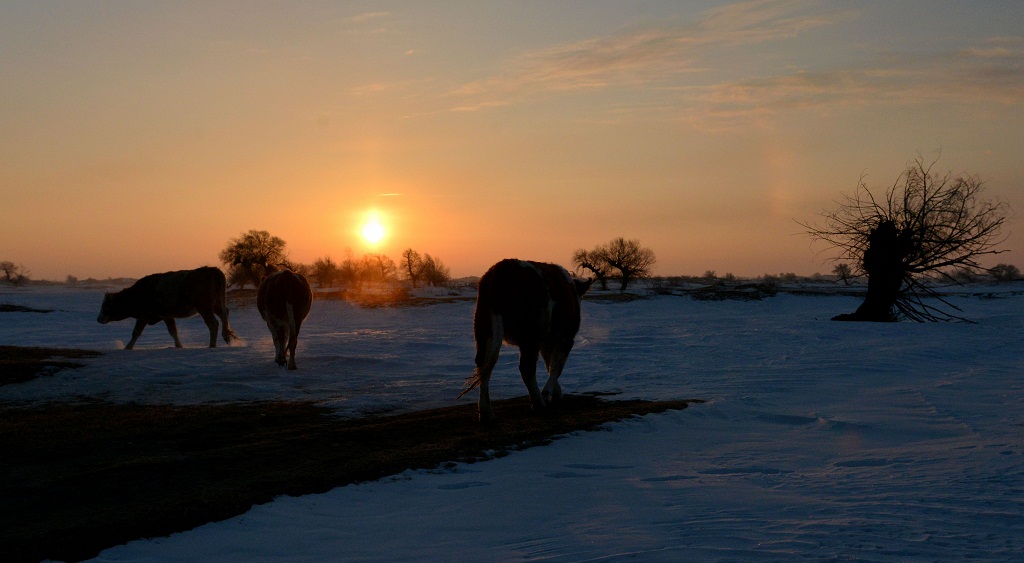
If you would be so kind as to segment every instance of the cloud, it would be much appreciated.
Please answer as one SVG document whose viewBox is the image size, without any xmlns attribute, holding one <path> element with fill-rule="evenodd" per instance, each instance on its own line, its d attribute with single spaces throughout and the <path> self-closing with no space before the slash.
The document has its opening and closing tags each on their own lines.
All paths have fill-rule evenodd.
<svg viewBox="0 0 1024 563">
<path fill-rule="evenodd" d="M 365 96 L 378 95 L 388 93 L 394 94 L 409 95 L 420 87 L 430 84 L 434 79 L 429 77 L 423 78 L 385 82 L 376 82 L 368 83 L 353 87 L 349 89 L 349 93 L 354 96 Z"/>
<path fill-rule="evenodd" d="M 992 37 L 964 47 L 931 54 L 890 53 L 872 62 L 828 68 L 781 68 L 771 61 L 758 68 L 763 43 L 784 40 L 858 17 L 853 9 L 834 9 L 812 0 L 753 0 L 707 10 L 694 24 L 635 30 L 532 50 L 509 59 L 500 72 L 483 79 L 462 84 L 448 91 L 449 111 L 470 112 L 517 104 L 536 96 L 624 90 L 616 107 L 606 107 L 604 119 L 682 119 L 713 128 L 752 117 L 767 117 L 807 109 L 826 111 L 883 104 L 958 103 L 992 103 L 1012 105 L 1024 103 L 1024 36 Z M 737 58 L 761 76 L 744 79 L 723 78 L 741 69 L 721 62 Z M 700 78 L 679 79 L 688 73 Z"/>
<path fill-rule="evenodd" d="M 390 12 L 379 11 L 374 12 L 369 12 L 345 18 L 344 21 L 351 23 L 355 23 L 359 24 L 368 22 L 369 21 L 384 18 L 390 16 Z"/>
<path fill-rule="evenodd" d="M 703 99 L 709 116 L 732 117 L 747 115 L 769 115 L 795 109 L 818 108 L 837 108 L 885 103 L 911 104 L 939 101 L 965 104 L 981 102 L 1014 105 L 1024 103 L 1024 37 L 1014 38 L 1001 37 L 984 41 L 979 45 L 929 56 L 913 55 L 890 55 L 871 67 L 837 69 L 821 71 L 799 71 L 791 74 L 718 84 L 708 89 Z"/>
<path fill-rule="evenodd" d="M 632 32 L 599 37 L 527 52 L 508 62 L 503 73 L 485 79 L 464 84 L 452 90 L 451 95 L 513 98 L 538 91 L 552 91 L 557 92 L 625 87 L 636 88 L 666 82 L 682 74 L 704 71 L 695 61 L 711 46 L 755 43 L 789 37 L 813 28 L 831 24 L 846 16 L 846 12 L 806 14 L 800 12 L 817 3 L 801 0 L 757 0 L 707 11 L 698 25 L 637 30 Z"/>
<path fill-rule="evenodd" d="M 756 0 L 719 7 L 705 12 L 700 28 L 700 36 L 704 42 L 713 43 L 750 44 L 792 37 L 817 27 L 831 25 L 852 15 L 853 11 L 829 11 L 818 13 L 808 13 L 819 3 L 805 0 Z"/>
<path fill-rule="evenodd" d="M 509 105 L 509 102 L 503 101 L 484 101 L 475 104 L 455 107 L 452 108 L 448 111 L 455 112 L 474 112 L 487 109 Z"/>
<path fill-rule="evenodd" d="M 685 51 L 689 38 L 660 30 L 618 36 L 598 38 L 526 53 L 509 64 L 505 73 L 485 80 L 465 84 L 452 92 L 457 95 L 511 94 L 529 90 L 571 90 L 607 87 L 612 84 L 647 82 L 661 76 L 685 70 Z"/>
<path fill-rule="evenodd" d="M 345 33 L 356 35 L 376 35 L 390 32 L 389 29 L 378 24 L 379 20 L 387 19 L 391 16 L 391 12 L 379 11 L 369 12 L 343 18 L 340 21 L 346 26 Z"/>
</svg>

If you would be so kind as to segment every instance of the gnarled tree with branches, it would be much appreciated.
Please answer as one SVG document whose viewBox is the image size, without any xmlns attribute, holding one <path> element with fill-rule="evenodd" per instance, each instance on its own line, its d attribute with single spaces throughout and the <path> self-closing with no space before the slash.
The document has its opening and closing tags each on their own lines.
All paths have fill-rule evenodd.
<svg viewBox="0 0 1024 563">
<path fill-rule="evenodd" d="M 985 270 L 978 261 L 981 257 L 1002 252 L 995 248 L 1006 239 L 999 235 L 1009 209 L 1005 203 L 983 199 L 984 183 L 975 176 L 932 173 L 936 161 L 927 164 L 918 156 L 880 199 L 871 192 L 862 178 L 853 194 L 845 196 L 836 210 L 823 212 L 823 222 L 819 224 L 802 223 L 811 238 L 825 242 L 840 251 L 836 260 L 856 264 L 869 281 L 865 301 L 854 313 L 836 316 L 833 320 L 892 321 L 904 318 L 916 321 L 965 320 L 952 311 L 962 311 L 923 282 L 928 277 L 939 277 L 955 283 L 954 272 L 966 270 L 977 272 Z"/>
<path fill-rule="evenodd" d="M 228 279 L 230 284 L 237 284 L 243 287 L 249 282 L 258 287 L 263 276 L 267 275 L 277 268 L 289 266 L 285 253 L 285 241 L 264 230 L 251 230 L 235 238 L 230 240 L 226 248 L 221 251 L 219 255 L 220 261 L 228 267 Z"/>
<path fill-rule="evenodd" d="M 577 271 L 588 270 L 592 272 L 605 289 L 605 281 L 613 271 L 619 271 L 620 291 L 625 291 L 632 281 L 649 275 L 656 261 L 654 253 L 651 249 L 642 246 L 638 240 L 619 237 L 606 244 L 597 247 L 590 251 L 581 249 L 576 251 L 573 256 L 573 263 Z"/>
<path fill-rule="evenodd" d="M 594 250 L 588 251 L 584 249 L 579 249 L 575 251 L 572 258 L 572 262 L 577 273 L 581 274 L 585 271 L 591 272 L 595 278 L 600 284 L 602 290 L 607 290 L 607 280 L 612 270 L 605 261 L 599 248 Z"/>
</svg>

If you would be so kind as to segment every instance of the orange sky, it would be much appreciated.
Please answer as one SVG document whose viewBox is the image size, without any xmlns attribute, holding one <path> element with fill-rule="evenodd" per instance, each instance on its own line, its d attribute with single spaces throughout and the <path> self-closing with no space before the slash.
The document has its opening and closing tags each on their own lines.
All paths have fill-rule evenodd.
<svg viewBox="0 0 1024 563">
<path fill-rule="evenodd" d="M 0 201 L 0 259 L 22 264 L 34 279 L 117 277 L 217 264 L 217 253 L 234 237 L 255 228 L 283 238 L 295 262 L 381 251 L 396 260 L 407 247 L 441 258 L 455 276 L 478 275 L 497 260 L 511 256 L 568 264 L 573 251 L 618 237 L 637 238 L 658 255 L 657 275 L 810 273 L 832 270 L 795 221 L 812 219 L 865 176 L 870 187 L 888 188 L 911 158 L 941 156 L 937 169 L 976 174 L 986 180 L 989 194 L 1024 210 L 1024 31 L 1024 7 L 1018 2 L 945 2 L 849 3 L 794 0 L 743 2 L 378 3 L 374 2 L 234 3 L 5 2 L 0 8 Z M 1016 214 L 1009 219 L 1007 252 L 994 260 L 1024 266 L 1024 231 Z M 363 218 L 375 209 L 389 233 L 379 246 L 370 248 L 358 236 Z"/>
</svg>

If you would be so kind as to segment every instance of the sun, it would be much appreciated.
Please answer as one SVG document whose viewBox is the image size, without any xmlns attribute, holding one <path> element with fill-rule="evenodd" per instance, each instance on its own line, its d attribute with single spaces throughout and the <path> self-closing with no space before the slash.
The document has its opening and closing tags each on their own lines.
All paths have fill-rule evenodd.
<svg viewBox="0 0 1024 563">
<path fill-rule="evenodd" d="M 386 231 L 383 225 L 375 218 L 371 218 L 363 226 L 361 230 L 361 235 L 366 242 L 370 244 L 376 244 L 382 241 L 386 235 Z"/>
</svg>

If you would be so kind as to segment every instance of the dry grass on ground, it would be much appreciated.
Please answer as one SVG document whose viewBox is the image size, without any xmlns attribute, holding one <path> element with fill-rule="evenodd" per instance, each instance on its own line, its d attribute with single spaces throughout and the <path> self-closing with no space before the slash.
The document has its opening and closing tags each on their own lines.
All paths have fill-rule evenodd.
<svg viewBox="0 0 1024 563">
<path fill-rule="evenodd" d="M 139 538 L 165 535 L 236 515 L 277 496 L 318 493 L 347 484 L 379 479 L 412 468 L 444 467 L 453 462 L 489 459 L 511 450 L 548 443 L 553 437 L 638 415 L 684 408 L 692 401 L 610 401 L 588 396 L 569 396 L 558 412 L 544 416 L 532 412 L 525 397 L 493 403 L 499 422 L 487 428 L 477 423 L 474 404 L 397 415 L 351 419 L 339 418 L 323 407 L 307 403 L 266 402 L 189 406 L 120 405 L 107 403 L 54 403 L 33 406 L 0 404 L 0 507 L 0 551 L 7 561 L 78 560 L 94 556 L 102 549 Z M 34 349 L 26 349 L 19 361 L 45 366 L 51 360 Z M 19 358 L 17 352 L 6 348 L 6 359 Z"/>
</svg>

